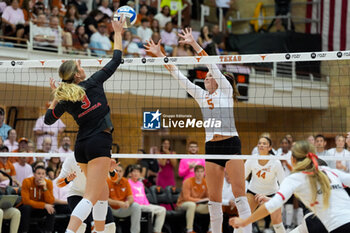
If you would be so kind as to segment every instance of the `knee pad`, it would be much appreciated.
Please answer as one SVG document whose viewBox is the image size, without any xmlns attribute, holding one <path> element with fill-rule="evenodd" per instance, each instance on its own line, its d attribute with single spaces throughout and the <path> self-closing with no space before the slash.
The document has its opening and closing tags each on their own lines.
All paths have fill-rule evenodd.
<svg viewBox="0 0 350 233">
<path fill-rule="evenodd" d="M 100 200 L 99 199 L 93 207 L 93 219 L 96 221 L 105 221 L 107 213 L 108 205 L 108 204 L 107 200 L 102 201 Z"/>
<path fill-rule="evenodd" d="M 85 233 L 86 228 L 86 224 L 84 223 L 82 223 L 78 229 L 76 233 Z"/>
<path fill-rule="evenodd" d="M 89 215 L 93 206 L 91 202 L 87 199 L 83 198 L 74 209 L 71 215 L 74 216 L 75 216 L 81 220 L 82 221 L 84 221 Z"/>
<path fill-rule="evenodd" d="M 109 223 L 105 225 L 105 231 L 103 232 L 108 233 L 115 233 L 116 231 L 116 226 L 114 222 L 113 223 Z"/>
</svg>

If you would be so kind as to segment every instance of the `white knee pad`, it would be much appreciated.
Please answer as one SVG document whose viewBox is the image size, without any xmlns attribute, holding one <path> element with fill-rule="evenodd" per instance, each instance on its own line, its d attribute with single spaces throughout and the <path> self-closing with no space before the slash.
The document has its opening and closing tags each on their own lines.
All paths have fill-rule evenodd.
<svg viewBox="0 0 350 233">
<path fill-rule="evenodd" d="M 100 200 L 99 199 L 93 207 L 93 219 L 96 221 L 105 221 L 107 213 L 108 205 L 108 204 L 107 200 L 102 201 Z"/>
<path fill-rule="evenodd" d="M 108 233 L 115 233 L 116 231 L 116 226 L 114 222 L 113 223 L 109 223 L 105 225 L 105 231 L 103 232 Z"/>
<path fill-rule="evenodd" d="M 89 215 L 93 206 L 91 202 L 87 199 L 83 198 L 74 209 L 71 215 L 74 216 L 75 216 L 81 220 L 82 221 L 84 221 Z"/>
<path fill-rule="evenodd" d="M 82 223 L 78 229 L 76 233 L 85 233 L 86 228 L 86 224 L 84 223 Z"/>
</svg>

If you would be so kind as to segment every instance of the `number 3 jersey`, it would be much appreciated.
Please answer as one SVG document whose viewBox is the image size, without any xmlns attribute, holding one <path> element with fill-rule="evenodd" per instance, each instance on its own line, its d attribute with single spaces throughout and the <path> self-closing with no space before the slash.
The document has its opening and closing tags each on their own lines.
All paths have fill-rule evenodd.
<svg viewBox="0 0 350 233">
<path fill-rule="evenodd" d="M 45 116 L 45 124 L 52 124 L 62 116 L 65 111 L 71 114 L 79 126 L 79 131 L 77 137 L 77 141 L 87 138 L 106 129 L 113 129 L 110 115 L 110 111 L 104 91 L 103 84 L 109 77 L 111 77 L 119 65 L 121 60 L 121 50 L 114 50 L 113 58 L 100 70 L 95 73 L 89 78 L 77 84 L 85 89 L 86 94 L 83 100 L 78 102 L 64 101 L 59 102 L 54 109 L 48 109 Z"/>
<path fill-rule="evenodd" d="M 245 163 L 245 175 L 246 179 L 251 173 L 252 177 L 248 186 L 248 190 L 252 191 L 254 193 L 259 194 L 270 195 L 275 194 L 278 190 L 281 183 L 285 176 L 285 174 L 281 162 L 278 160 L 270 160 L 264 165 L 259 164 L 258 160 L 249 159 Z"/>
<path fill-rule="evenodd" d="M 239 136 L 236 129 L 233 111 L 234 102 L 233 97 L 233 89 L 230 83 L 226 78 L 221 72 L 216 64 L 208 64 L 207 66 L 212 76 L 215 80 L 219 87 L 211 94 L 207 91 L 196 85 L 190 81 L 175 66 L 170 69 L 172 76 L 178 80 L 180 85 L 193 97 L 200 106 L 204 122 L 207 122 L 209 127 L 205 127 L 206 137 L 206 142 L 211 140 L 215 134 L 226 136 Z"/>
</svg>

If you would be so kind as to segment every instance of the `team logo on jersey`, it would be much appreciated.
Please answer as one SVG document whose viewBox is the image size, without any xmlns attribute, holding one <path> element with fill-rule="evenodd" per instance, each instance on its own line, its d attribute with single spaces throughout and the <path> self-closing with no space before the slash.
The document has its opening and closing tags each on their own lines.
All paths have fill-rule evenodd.
<svg viewBox="0 0 350 233">
<path fill-rule="evenodd" d="M 154 112 L 155 111 L 150 112 L 152 111 L 147 112 L 146 110 L 143 114 L 143 128 L 146 129 L 160 129 L 161 125 L 161 114 L 158 108 L 158 110 Z"/>
</svg>

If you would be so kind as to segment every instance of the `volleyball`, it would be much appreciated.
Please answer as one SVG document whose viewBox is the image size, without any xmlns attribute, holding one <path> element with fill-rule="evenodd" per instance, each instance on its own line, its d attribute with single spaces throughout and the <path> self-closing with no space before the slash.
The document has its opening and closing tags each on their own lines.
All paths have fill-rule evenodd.
<svg viewBox="0 0 350 233">
<path fill-rule="evenodd" d="M 120 19 L 121 16 L 124 16 L 126 19 L 126 21 L 124 25 L 124 28 L 128 28 L 132 26 L 136 21 L 137 15 L 135 11 L 132 7 L 128 6 L 123 6 L 119 8 L 118 8 L 114 15 L 113 19 L 115 20 L 115 21 Z"/>
</svg>

